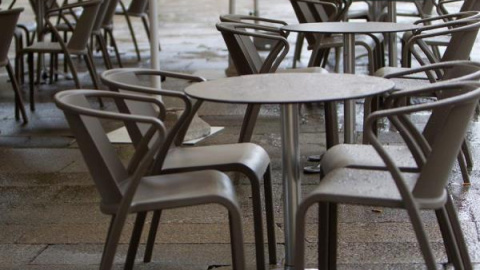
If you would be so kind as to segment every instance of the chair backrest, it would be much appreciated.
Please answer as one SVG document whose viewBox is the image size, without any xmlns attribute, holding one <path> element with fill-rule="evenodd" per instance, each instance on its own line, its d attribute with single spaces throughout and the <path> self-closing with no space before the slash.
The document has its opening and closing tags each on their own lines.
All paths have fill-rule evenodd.
<svg viewBox="0 0 480 270">
<path fill-rule="evenodd" d="M 46 20 L 47 25 L 52 31 L 56 37 L 58 41 L 67 51 L 74 52 L 82 52 L 86 50 L 90 36 L 91 36 L 96 17 L 98 13 L 101 2 L 101 0 L 92 0 L 88 1 L 79 2 L 74 4 L 69 4 L 65 5 L 60 8 L 54 9 L 49 10 L 46 17 L 50 19 Z M 83 10 L 76 23 L 74 28 L 67 20 L 66 22 L 73 30 L 71 37 L 66 45 L 63 43 L 63 39 L 60 35 L 58 31 L 55 27 L 55 23 L 51 21 L 50 14 L 54 14 L 58 12 L 61 14 L 66 11 L 72 10 L 74 8 L 82 8 Z"/>
<path fill-rule="evenodd" d="M 3 25 L 0 28 L 0 66 L 5 66 L 8 62 L 8 53 L 10 46 L 20 14 L 24 9 L 22 8 L 15 8 L 13 9 L 0 11 L 0 25 Z"/>
<path fill-rule="evenodd" d="M 433 102 L 399 107 L 372 113 L 367 119 L 367 136 L 384 161 L 395 180 L 403 197 L 407 196 L 411 189 L 406 186 L 399 168 L 395 164 L 392 158 L 388 155 L 375 135 L 369 128 L 377 119 L 386 117 L 393 123 L 407 143 L 412 152 L 422 149 L 425 161 L 420 167 L 420 174 L 412 193 L 416 200 L 422 204 L 435 207 L 442 204 L 446 198 L 445 188 L 452 168 L 464 139 L 468 125 L 480 97 L 480 84 L 476 82 L 450 82 L 433 84 L 426 87 L 395 92 L 387 98 L 387 102 L 393 100 L 400 101 L 406 97 L 429 94 L 440 91 L 451 92 L 451 96 Z M 408 116 L 413 112 L 432 111 L 432 118 L 437 111 L 444 111 L 443 115 L 444 119 L 440 126 L 433 141 L 427 141 L 410 120 Z"/>
<path fill-rule="evenodd" d="M 317 0 L 290 0 L 292 6 L 299 23 L 314 23 L 336 21 L 340 20 L 344 9 L 346 5 L 338 0 L 323 1 Z M 307 41 L 310 46 L 314 46 L 317 41 L 322 35 L 317 34 L 305 33 L 305 37 Z"/>
<path fill-rule="evenodd" d="M 94 23 L 92 30 L 94 32 L 99 32 L 101 29 L 104 21 L 105 15 L 106 17 L 107 10 L 110 6 L 110 2 L 113 0 L 103 0 L 102 3 L 101 3 L 96 17 Z"/>
<path fill-rule="evenodd" d="M 80 2 L 81 6 L 83 7 L 83 11 L 76 23 L 75 29 L 67 45 L 68 50 L 77 51 L 81 51 L 86 48 L 93 29 L 94 23 L 100 7 L 101 1 L 88 1 L 84 2 Z"/>
<path fill-rule="evenodd" d="M 116 9 L 119 2 L 119 0 L 108 0 L 108 2 L 103 20 L 102 25 L 103 27 L 112 25 L 114 16 L 115 16 Z"/>
<path fill-rule="evenodd" d="M 129 5 L 127 11 L 128 13 L 132 14 L 136 14 L 138 15 L 146 13 L 148 6 L 148 0 L 132 0 Z"/>
<path fill-rule="evenodd" d="M 99 192 L 102 199 L 102 204 L 104 207 L 115 206 L 121 201 L 129 181 L 132 181 L 131 177 L 138 173 L 138 167 L 149 152 L 155 152 L 159 150 L 154 148 L 161 145 L 164 139 L 165 130 L 161 121 L 153 117 L 138 116 L 105 111 L 92 108 L 86 98 L 93 97 L 131 99 L 148 103 L 156 103 L 155 99 L 148 97 L 141 97 L 105 91 L 91 90 L 71 90 L 58 93 L 55 97 L 56 104 L 64 113 L 71 129 L 77 140 L 78 145 L 81 151 L 87 166 Z M 129 122 L 139 122 L 150 126 L 150 135 L 144 137 L 143 144 L 139 143 L 134 154 L 127 167 L 122 162 L 117 152 L 108 139 L 106 133 L 99 120 L 101 118 Z M 147 145 L 152 147 L 148 149 Z M 144 171 L 141 175 L 145 175 Z"/>
<path fill-rule="evenodd" d="M 280 30 L 269 27 L 257 25 L 238 23 L 229 23 L 224 22 L 220 23 L 217 23 L 216 27 L 221 33 L 233 62 L 239 75 L 243 75 L 275 72 L 278 67 L 288 52 L 289 48 L 289 45 L 286 39 L 282 36 L 283 32 Z M 274 44 L 264 61 L 260 56 L 258 50 L 255 46 L 253 40 L 251 40 L 255 37 L 274 41 Z M 268 33 L 275 33 L 273 34 L 266 34 Z"/>
<path fill-rule="evenodd" d="M 167 121 L 168 135 L 166 136 L 163 148 L 155 158 L 155 164 L 151 172 L 158 173 L 162 170 L 163 161 L 168 151 L 173 148 L 181 144 L 195 113 L 202 103 L 197 101 L 193 105 L 191 100 L 182 92 L 155 88 L 150 85 L 152 76 L 159 77 L 161 76 L 193 81 L 195 82 L 204 81 L 204 79 L 199 77 L 177 73 L 149 69 L 133 68 L 113 69 L 103 72 L 101 76 L 102 81 L 111 91 L 123 93 L 131 93 L 137 95 L 150 97 L 155 96 L 169 97 L 179 101 L 183 104 L 182 113 L 173 121 Z M 166 115 L 166 110 L 163 106 L 158 109 L 158 103 L 155 108 L 134 100 L 120 99 L 115 100 L 120 113 L 140 115 L 164 119 Z M 125 126 L 133 144 L 137 147 L 147 132 L 149 127 L 140 123 L 124 122 Z M 157 102 L 161 105 L 161 100 Z"/>
<path fill-rule="evenodd" d="M 480 11 L 480 1 L 474 0 L 465 0 L 463 5 L 462 6 L 460 10 L 460 12 L 469 11 Z"/>
<path fill-rule="evenodd" d="M 442 57 L 441 61 L 464 60 L 468 60 L 475 42 L 480 26 L 480 13 L 477 13 L 477 15 L 469 17 L 471 21 L 462 25 L 461 24 L 456 27 L 452 28 L 451 38 L 449 43 Z"/>
<path fill-rule="evenodd" d="M 468 12 L 448 15 L 456 19 L 432 25 L 428 25 L 420 28 L 414 36 L 407 43 L 406 47 L 411 49 L 415 43 L 424 54 L 429 63 L 433 63 L 460 60 L 468 60 L 475 42 L 480 26 L 480 12 L 472 11 Z M 451 36 L 445 51 L 441 57 L 441 59 L 438 59 L 435 54 L 427 43 L 428 39 L 436 36 Z M 414 49 L 412 53 L 419 62 L 423 65 L 428 64 L 420 53 Z"/>
</svg>

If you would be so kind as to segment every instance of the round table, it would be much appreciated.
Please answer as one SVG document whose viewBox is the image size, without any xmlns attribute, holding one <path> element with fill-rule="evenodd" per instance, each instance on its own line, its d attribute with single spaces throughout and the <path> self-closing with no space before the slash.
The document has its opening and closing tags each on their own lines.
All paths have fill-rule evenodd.
<svg viewBox="0 0 480 270">
<path fill-rule="evenodd" d="M 344 73 L 355 73 L 355 34 L 362 34 L 381 33 L 385 34 L 408 31 L 418 28 L 418 26 L 413 24 L 396 23 L 388 22 L 325 22 L 323 23 L 310 23 L 286 25 L 281 29 L 290 32 L 310 33 L 329 34 L 342 34 L 344 41 Z M 344 114 L 345 120 L 345 132 L 344 134 L 346 143 L 353 143 L 355 136 L 355 111 L 353 101 L 345 102 L 344 106 L 345 110 Z M 396 52 L 390 52 L 391 57 L 392 56 L 396 55 Z M 390 47 L 395 46 L 396 49 L 396 44 L 390 44 Z M 318 42 L 322 42 L 320 38 Z"/>
<path fill-rule="evenodd" d="M 226 103 L 255 104 L 281 104 L 282 166 L 284 199 L 285 243 L 285 263 L 287 268 L 293 269 L 295 234 L 295 221 L 296 209 L 300 201 L 300 188 L 301 184 L 300 173 L 300 155 L 298 145 L 299 115 L 299 103 L 335 101 L 358 99 L 383 93 L 393 90 L 394 84 L 391 80 L 363 75 L 340 74 L 282 73 L 280 74 L 267 74 L 240 76 L 193 84 L 185 89 L 186 94 L 193 98 L 209 101 Z"/>
</svg>

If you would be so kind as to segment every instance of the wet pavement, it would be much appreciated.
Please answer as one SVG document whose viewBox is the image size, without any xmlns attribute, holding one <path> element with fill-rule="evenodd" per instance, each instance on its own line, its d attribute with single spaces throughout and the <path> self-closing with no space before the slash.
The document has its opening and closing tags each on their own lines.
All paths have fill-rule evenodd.
<svg viewBox="0 0 480 270">
<path fill-rule="evenodd" d="M 6 74 L 2 73 L 0 79 L 0 154 L 0 269 L 97 269 L 109 219 L 99 211 L 99 198 L 72 135 L 62 114 L 53 104 L 52 96 L 59 91 L 73 88 L 73 81 L 61 79 L 53 85 L 41 84 L 36 94 L 37 111 L 28 113 L 30 121 L 26 126 L 15 120 L 13 110 L 13 96 Z M 354 206 L 341 206 L 339 230 L 339 269 L 424 269 L 423 260 L 406 213 L 400 210 Z M 223 77 L 227 62 L 227 53 L 223 40 L 214 25 L 219 15 L 228 12 L 226 0 L 174 1 L 160 0 L 161 65 L 163 69 L 204 75 L 209 78 Z M 145 247 L 143 238 L 135 269 L 229 269 L 230 257 L 227 213 L 218 206 L 203 206 L 192 208 L 164 211 L 152 262 L 145 265 L 141 260 Z M 475 269 L 480 268 L 480 171 L 476 163 L 470 176 L 473 185 L 464 187 L 458 166 L 452 172 L 449 188 L 454 196 Z M 273 159 L 274 198 L 279 259 L 283 259 L 283 226 L 281 180 L 281 142 L 279 134 L 279 110 L 277 106 L 264 106 L 254 133 L 253 141 L 264 147 Z M 237 139 L 245 106 L 205 104 L 200 111 L 200 116 L 211 125 L 226 127 L 223 131 L 203 141 L 199 145 L 234 143 Z M 309 165 L 306 158 L 325 149 L 325 136 L 322 104 L 304 106 L 300 131 L 300 151 L 303 165 Z M 133 20 L 142 51 L 142 62 L 137 62 L 124 19 L 118 16 L 115 20 L 115 35 L 120 45 L 125 67 L 150 66 L 148 41 L 139 20 Z M 236 189 L 241 205 L 244 222 L 246 255 L 249 269 L 254 269 L 255 263 L 250 187 L 246 179 L 238 179 Z M 297 22 L 288 1 L 260 0 L 260 15 L 284 20 L 291 24 Z M 449 269 L 435 215 L 425 212 L 423 217 L 440 268 Z M 314 209 L 308 214 L 307 237 L 307 263 L 312 266 L 316 263 L 316 213 Z M 468 137 L 475 161 L 480 159 L 480 124 L 476 118 L 471 125 Z M 129 219 L 116 258 L 116 269 L 122 269 L 133 219 Z M 307 194 L 318 184 L 318 175 L 303 175 L 302 194 Z M 398 135 L 387 127 L 380 134 L 383 141 L 390 144 L 400 143 Z M 92 87 L 84 62 L 76 61 L 84 88 Z M 247 14 L 253 10 L 253 2 L 243 0 L 238 2 L 237 13 Z M 117 148 L 121 157 L 128 157 L 132 152 L 131 145 L 119 144 Z M 357 130 L 362 130 L 362 103 L 357 103 Z M 180 90 L 187 86 L 177 80 L 163 86 Z M 366 72 L 366 62 L 363 57 L 356 68 L 359 73 Z M 105 69 L 100 56 L 94 59 L 99 72 Z M 420 124 L 426 120 L 426 115 L 417 115 L 414 122 Z M 28 7 L 21 20 L 32 18 L 31 11 Z M 305 49 L 300 65 L 305 65 L 309 57 Z M 480 46 L 476 46 L 471 58 L 478 59 Z M 291 66 L 292 49 L 285 61 L 285 66 Z M 23 85 L 23 93 L 27 104 L 27 86 Z M 105 129 L 113 130 L 118 125 L 108 124 Z M 295 39 L 293 34 L 289 39 L 293 47 Z M 24 6 L 27 1 L 21 0 L 17 3 Z M 171 101 L 165 100 L 168 105 L 175 106 Z M 361 131 L 356 139 L 361 142 Z M 340 119 L 343 112 L 339 106 Z"/>
</svg>

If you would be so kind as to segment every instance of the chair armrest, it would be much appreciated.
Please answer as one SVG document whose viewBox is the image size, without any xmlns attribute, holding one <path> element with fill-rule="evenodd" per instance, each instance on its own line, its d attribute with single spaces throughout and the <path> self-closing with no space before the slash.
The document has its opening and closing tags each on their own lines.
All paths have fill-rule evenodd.
<svg viewBox="0 0 480 270">
<path fill-rule="evenodd" d="M 46 16 L 47 16 L 52 13 L 59 12 L 63 11 L 67 9 L 71 9 L 80 7 L 84 7 L 89 5 L 93 5 L 101 2 L 101 0 L 91 0 L 87 1 L 83 1 L 71 4 L 67 4 L 60 7 L 51 9 L 46 12 Z"/>
<path fill-rule="evenodd" d="M 458 67 L 469 67 L 478 69 L 478 71 L 476 72 L 449 80 L 450 81 L 471 80 L 480 79 L 480 63 L 466 60 L 460 61 L 451 61 L 436 63 L 415 68 L 411 68 L 407 70 L 393 73 L 387 75 L 383 77 L 388 79 L 397 78 L 401 78 L 413 74 L 425 72 L 427 76 L 430 80 L 431 83 L 436 81 L 432 80 L 428 73 L 432 71 L 436 71 Z"/>
<path fill-rule="evenodd" d="M 267 18 L 255 16 L 245 15 L 231 14 L 227 14 L 225 15 L 221 15 L 219 18 L 221 22 L 245 23 L 247 23 L 244 21 L 254 21 L 251 23 L 249 22 L 249 24 L 258 24 L 257 22 L 264 22 L 274 24 L 278 24 L 282 26 L 286 25 L 288 24 L 284 21 Z"/>
<path fill-rule="evenodd" d="M 413 23 L 415 24 L 419 24 L 423 23 L 424 24 L 428 22 L 432 22 L 441 20 L 444 21 L 449 21 L 456 18 L 460 17 L 461 18 L 455 21 L 467 19 L 471 17 L 476 17 L 478 16 L 474 16 L 479 14 L 479 12 L 475 11 L 466 11 L 464 12 L 460 12 L 451 14 L 441 15 L 433 17 L 418 20 Z M 427 25 L 430 26 L 435 26 L 433 25 Z M 462 18 L 465 17 L 467 18 Z"/>
</svg>

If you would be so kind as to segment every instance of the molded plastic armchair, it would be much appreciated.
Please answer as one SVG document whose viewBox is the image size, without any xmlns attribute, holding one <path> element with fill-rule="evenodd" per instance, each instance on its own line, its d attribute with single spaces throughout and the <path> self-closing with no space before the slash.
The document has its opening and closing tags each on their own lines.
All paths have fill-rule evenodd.
<svg viewBox="0 0 480 270">
<path fill-rule="evenodd" d="M 314 23 L 338 21 L 345 19 L 346 13 L 352 1 L 330 1 L 308 0 L 290 0 L 299 23 Z M 308 43 L 308 47 L 312 52 L 308 66 L 320 66 L 325 67 L 330 49 L 335 47 L 336 51 L 336 64 L 337 70 L 340 56 L 339 48 L 343 47 L 343 39 L 341 35 L 335 35 L 315 34 L 305 33 L 305 37 Z M 364 47 L 367 51 L 369 62 L 369 71 L 371 75 L 379 68 L 384 67 L 383 42 L 383 36 L 379 35 L 355 35 L 355 44 Z M 299 59 L 301 45 L 297 45 L 297 50 L 294 59 Z"/>
<path fill-rule="evenodd" d="M 431 83 L 450 81 L 480 80 L 480 63 L 469 61 L 449 61 L 413 68 L 399 69 L 400 71 L 385 75 L 384 77 L 395 81 L 397 90 L 401 90 L 424 85 Z M 338 166 L 344 166 L 348 164 L 355 164 L 359 162 L 365 165 L 370 164 L 371 167 L 377 167 L 383 165 L 374 162 L 372 165 L 372 159 L 363 159 L 362 157 L 367 149 L 360 149 L 365 146 L 359 146 L 357 150 L 353 152 L 350 156 L 340 162 L 338 161 L 332 162 L 328 156 L 324 161 L 323 167 L 326 172 Z M 464 183 L 470 183 L 469 173 L 473 167 L 473 160 L 466 142 L 465 142 L 458 157 L 459 164 L 463 177 Z M 364 111 L 365 120 L 371 110 L 378 107 L 376 99 L 367 99 L 365 103 L 365 113 Z M 436 131 L 434 124 L 426 126 L 424 132 L 427 139 L 432 139 Z M 402 147 L 398 149 L 397 157 L 401 160 L 407 161 L 409 156 L 407 149 Z M 407 163 L 410 165 L 404 164 L 408 170 L 415 170 L 416 167 L 414 163 Z M 368 143 L 366 136 L 364 136 L 364 143 Z M 403 154 L 399 154 L 403 148 Z M 386 146 L 387 149 L 392 146 Z"/>
<path fill-rule="evenodd" d="M 19 110 L 21 112 L 24 124 L 28 122 L 28 121 L 19 87 L 14 71 L 12 67 L 8 58 L 8 53 L 10 46 L 16 27 L 17 22 L 21 12 L 23 11 L 23 8 L 15 8 L 7 10 L 0 11 L 0 25 L 3 25 L 0 29 L 0 36 L 2 37 L 0 40 L 0 67 L 6 67 L 10 81 L 11 81 L 13 90 L 15 94 L 15 116 L 18 121 L 19 118 Z"/>
<path fill-rule="evenodd" d="M 440 226 L 448 257 L 456 269 L 471 269 L 472 267 L 454 205 L 446 187 L 453 164 L 463 141 L 470 120 L 480 97 L 480 84 L 475 82 L 455 82 L 453 83 L 441 83 L 422 88 L 396 92 L 391 95 L 387 102 L 399 105 L 405 97 L 442 91 L 449 93 L 449 97 L 431 103 L 405 106 L 373 112 L 368 118 L 366 133 L 380 159 L 385 164 L 386 170 L 381 170 L 354 168 L 340 168 L 332 171 L 323 177 L 318 187 L 302 201 L 298 209 L 296 220 L 296 252 L 295 263 L 296 269 L 304 269 L 305 214 L 312 204 L 320 203 L 319 220 L 319 266 L 336 267 L 336 249 L 337 203 L 401 208 L 407 211 L 428 269 L 436 269 L 436 264 L 419 210 L 434 210 Z M 380 118 L 387 118 L 397 129 L 420 167 L 419 172 L 402 172 L 399 163 L 391 152 L 384 148 L 373 132 L 372 125 Z M 444 111 L 443 118 L 439 119 L 442 123 L 433 141 L 429 142 L 411 122 L 408 114 L 433 110 L 432 117 L 438 116 L 438 114 L 433 115 L 436 111 Z M 349 151 L 341 153 L 348 156 Z"/>
<path fill-rule="evenodd" d="M 241 270 L 245 269 L 245 263 L 240 209 L 230 179 L 221 172 L 210 170 L 164 175 L 147 176 L 150 166 L 161 166 L 159 160 L 164 160 L 158 156 L 167 154 L 169 136 L 162 122 L 156 117 L 119 113 L 92 109 L 86 98 L 111 98 L 115 100 L 128 100 L 144 103 L 148 106 L 156 106 L 160 111 L 164 111 L 163 104 L 153 97 L 142 96 L 101 91 L 83 90 L 57 92 L 55 99 L 57 106 L 63 110 L 72 131 L 75 135 L 81 152 L 88 167 L 102 200 L 100 207 L 102 212 L 112 216 L 111 223 L 101 261 L 100 270 L 111 270 L 119 239 L 128 214 L 144 215 L 148 212 L 183 207 L 215 203 L 224 206 L 228 211 L 229 215 L 233 269 Z M 108 140 L 107 136 L 100 123 L 100 118 L 144 125 L 148 130 L 137 146 L 128 166 L 124 166 L 115 149 Z"/>
<path fill-rule="evenodd" d="M 410 32 L 406 32 L 402 39 L 404 45 L 402 49 L 402 67 L 410 67 L 411 55 L 422 65 L 429 63 L 433 63 L 456 60 L 468 60 L 476 38 L 480 25 L 480 12 L 476 11 L 468 11 L 459 13 L 444 15 L 416 21 L 415 24 L 429 24 Z M 431 49 L 430 45 L 436 45 L 430 41 L 434 38 L 439 37 L 449 37 L 448 45 L 445 51 L 441 56 Z M 427 62 L 425 62 L 423 55 L 426 57 Z M 441 23 L 430 24 L 434 22 L 439 22 Z"/>
<path fill-rule="evenodd" d="M 269 258 L 270 264 L 277 264 L 273 201 L 272 203 L 272 189 L 270 159 L 265 150 L 256 144 L 248 143 L 218 145 L 195 147 L 175 147 L 181 145 L 185 134 L 189 126 L 191 119 L 202 103 L 200 100 L 193 103 L 184 93 L 142 86 L 142 76 L 148 83 L 151 76 L 160 76 L 164 78 L 172 78 L 200 82 L 205 80 L 196 76 L 156 70 L 130 68 L 132 69 L 114 69 L 104 72 L 101 77 L 102 82 L 112 91 L 134 93 L 140 96 L 151 96 L 151 95 L 174 98 L 181 101 L 186 108 L 193 108 L 184 119 L 179 119 L 177 124 L 170 132 L 177 136 L 167 138 L 173 144 L 166 156 L 162 167 L 157 167 L 150 171 L 152 175 L 195 171 L 199 170 L 212 169 L 227 172 L 238 172 L 247 176 L 251 184 L 254 224 L 255 242 L 257 269 L 265 269 L 264 243 L 262 213 L 261 182 L 263 177 L 264 184 Z M 158 115 L 152 106 L 148 106 L 127 100 L 118 100 L 117 105 L 120 111 L 124 113 L 140 114 L 154 117 Z M 132 236 L 131 245 L 127 258 L 126 270 L 132 268 L 136 254 L 136 247 L 139 242 L 145 218 L 138 215 L 136 223 Z M 156 211 L 153 218 L 144 259 L 145 263 L 150 261 L 161 212 Z M 134 145 L 137 147 L 147 132 L 146 128 L 134 123 L 124 123 Z"/>
<path fill-rule="evenodd" d="M 287 34 L 278 28 L 265 25 L 257 25 L 249 23 L 237 23 L 224 22 L 217 23 L 216 27 L 221 33 L 225 42 L 230 55 L 237 71 L 238 75 L 244 75 L 264 73 L 285 72 L 301 72 L 326 73 L 327 71 L 319 67 L 315 67 L 295 69 L 277 70 L 283 60 L 289 51 L 289 44 L 286 38 Z M 253 105 L 249 104 L 246 111 L 239 138 L 239 142 L 247 142 L 251 139 L 256 120 L 260 111 L 260 105 Z M 253 38 L 260 38 L 268 40 L 273 44 L 267 56 L 262 58 L 254 43 Z"/>
<path fill-rule="evenodd" d="M 74 54 L 83 56 L 86 62 L 95 88 L 99 90 L 99 85 L 98 78 L 90 50 L 88 48 L 88 41 L 91 35 L 95 20 L 101 1 L 99 0 L 92 0 L 66 5 L 57 9 L 52 9 L 48 11 L 47 16 L 46 25 L 53 33 L 57 41 L 53 42 L 43 41 L 35 42 L 31 45 L 23 49 L 17 56 L 21 58 L 23 54 L 28 54 L 29 77 L 30 93 L 30 107 L 33 112 L 35 110 L 34 93 L 34 68 L 33 57 L 34 53 L 44 54 L 46 53 L 57 54 L 62 53 L 71 71 L 76 87 L 81 88 L 77 73 L 70 55 Z M 69 41 L 65 44 L 51 19 L 48 14 L 62 12 L 65 10 L 70 10 L 79 7 L 84 9 L 78 20 Z"/>
<path fill-rule="evenodd" d="M 150 39 L 150 33 L 148 21 L 148 0 L 131 0 L 128 9 L 122 1 L 118 1 L 121 7 L 121 12 L 117 12 L 116 14 L 124 15 L 128 25 L 137 56 L 137 58 L 140 62 L 141 58 L 140 53 L 134 30 L 131 21 L 131 17 L 137 17 L 141 18 L 145 31 L 147 35 L 148 39 Z M 161 51 L 160 43 L 159 48 Z"/>
</svg>

